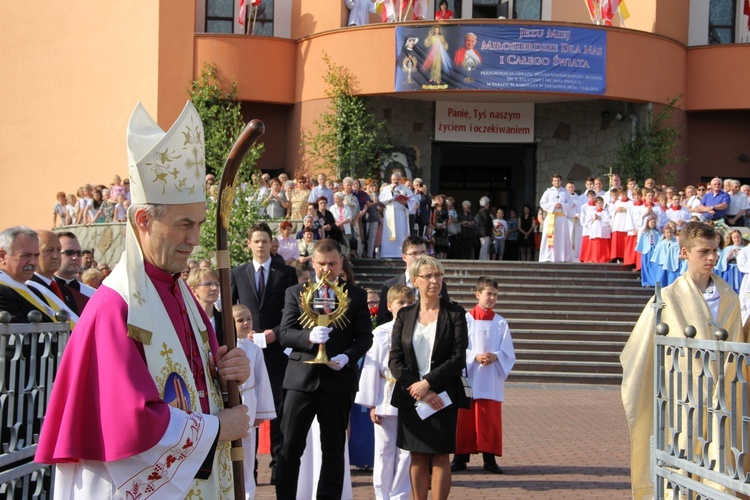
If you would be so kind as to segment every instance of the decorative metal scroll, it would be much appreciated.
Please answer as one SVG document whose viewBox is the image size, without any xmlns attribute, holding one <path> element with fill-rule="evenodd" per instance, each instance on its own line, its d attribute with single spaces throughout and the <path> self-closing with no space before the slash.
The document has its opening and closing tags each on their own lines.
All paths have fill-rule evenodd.
<svg viewBox="0 0 750 500">
<path fill-rule="evenodd" d="M 695 498 L 726 499 L 737 498 L 738 493 L 750 494 L 750 420 L 748 375 L 750 371 L 750 344 L 724 341 L 727 332 L 717 327 L 716 334 L 717 340 L 695 340 L 695 327 L 685 327 L 684 337 L 666 336 L 669 330 L 657 315 L 657 334 L 655 338 L 655 409 L 652 466 L 656 498 Z M 656 303 L 657 308 L 661 297 L 657 294 Z"/>
<path fill-rule="evenodd" d="M 58 370 L 62 354 L 70 335 L 70 329 L 67 323 L 39 323 L 35 324 L 0 324 L 0 498 L 18 499 L 51 498 L 54 466 L 33 463 L 42 422 L 48 405 L 53 382 Z"/>
</svg>

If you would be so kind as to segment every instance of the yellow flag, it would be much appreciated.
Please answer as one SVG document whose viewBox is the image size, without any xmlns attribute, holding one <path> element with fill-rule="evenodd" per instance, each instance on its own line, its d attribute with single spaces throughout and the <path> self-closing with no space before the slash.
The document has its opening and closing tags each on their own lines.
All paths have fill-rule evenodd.
<svg viewBox="0 0 750 500">
<path fill-rule="evenodd" d="M 619 5 L 619 13 L 623 21 L 629 18 L 630 16 L 629 10 L 628 10 L 624 0 L 622 0 Z"/>
</svg>

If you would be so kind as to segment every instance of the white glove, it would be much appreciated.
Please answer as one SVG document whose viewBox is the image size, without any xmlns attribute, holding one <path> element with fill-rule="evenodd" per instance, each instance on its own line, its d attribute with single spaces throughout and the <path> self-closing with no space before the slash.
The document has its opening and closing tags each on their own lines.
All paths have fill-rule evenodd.
<svg viewBox="0 0 750 500">
<path fill-rule="evenodd" d="M 316 326 L 310 331 L 309 338 L 309 342 L 312 344 L 322 344 L 326 343 L 329 339 L 329 334 L 332 330 L 332 327 Z"/>
<path fill-rule="evenodd" d="M 331 363 L 328 366 L 335 371 L 339 371 L 348 363 L 349 359 L 346 354 L 340 354 L 330 359 Z"/>
</svg>

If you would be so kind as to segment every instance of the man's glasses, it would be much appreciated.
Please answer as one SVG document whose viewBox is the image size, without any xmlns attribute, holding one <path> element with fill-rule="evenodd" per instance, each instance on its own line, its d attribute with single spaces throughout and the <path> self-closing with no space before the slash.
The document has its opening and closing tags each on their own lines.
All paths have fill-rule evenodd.
<svg viewBox="0 0 750 500">
<path fill-rule="evenodd" d="M 74 256 L 81 257 L 83 252 L 80 250 L 64 250 L 61 252 L 63 255 L 70 256 Z"/>
</svg>

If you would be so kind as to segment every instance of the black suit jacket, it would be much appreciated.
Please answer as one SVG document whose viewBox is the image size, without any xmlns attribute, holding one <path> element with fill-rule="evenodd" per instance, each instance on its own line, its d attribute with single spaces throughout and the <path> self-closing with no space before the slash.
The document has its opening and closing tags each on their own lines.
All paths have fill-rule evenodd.
<svg viewBox="0 0 750 500">
<path fill-rule="evenodd" d="M 59 287 L 63 296 L 63 301 L 69 309 L 75 313 L 76 315 L 80 315 L 75 299 L 72 293 L 70 288 L 66 286 L 60 286 L 58 283 L 58 287 Z M 31 279 L 33 281 L 45 287 L 53 293 L 51 286 L 44 282 L 45 281 L 36 274 L 34 274 Z M 41 294 L 37 293 L 37 295 L 43 300 L 47 301 Z M 31 290 L 36 293 L 36 290 L 30 287 Z"/>
<path fill-rule="evenodd" d="M 356 393 L 358 389 L 358 374 L 357 361 L 364 356 L 372 344 L 373 339 L 371 322 L 367 302 L 367 295 L 364 289 L 340 281 L 349 292 L 349 304 L 345 316 L 348 322 L 343 328 L 334 327 L 326 344 L 326 353 L 331 358 L 340 354 L 346 354 L 349 359 L 348 364 L 337 372 L 325 365 L 304 364 L 304 361 L 313 359 L 318 351 L 318 345 L 309 345 L 309 329 L 302 328 L 298 319 L 302 312 L 300 305 L 300 295 L 304 285 L 297 285 L 289 289 L 286 294 L 280 337 L 281 346 L 292 348 L 282 388 L 305 392 L 312 392 L 318 389 L 328 393 Z"/>
<path fill-rule="evenodd" d="M 424 194 L 420 193 L 418 219 L 422 224 L 426 225 L 430 223 L 431 216 L 432 200 L 431 196 L 428 194 Z"/>
<path fill-rule="evenodd" d="M 262 299 L 258 299 L 255 270 L 252 262 L 233 268 L 230 277 L 232 304 L 243 304 L 250 310 L 253 320 L 253 329 L 259 333 L 271 328 L 278 338 L 284 303 L 284 297 L 287 289 L 297 283 L 296 273 L 293 268 L 275 263 L 272 259 L 270 264 L 266 287 Z M 278 367 L 286 367 L 287 357 L 278 341 L 267 345 L 263 352 L 267 368 Z M 228 325 L 224 335 L 231 334 Z"/>
<path fill-rule="evenodd" d="M 89 299 L 89 297 L 80 292 L 80 284 L 75 279 L 71 283 L 79 287 L 79 288 L 75 288 L 74 286 L 70 285 L 62 278 L 55 276 L 54 278 L 62 290 L 65 296 L 68 291 L 73 299 L 74 306 L 73 308 L 66 298 L 66 304 L 75 312 L 80 316 L 83 312 L 86 305 Z"/>
<path fill-rule="evenodd" d="M 459 392 L 464 389 L 460 379 L 462 371 L 466 365 L 466 351 L 468 340 L 466 313 L 464 309 L 456 303 L 441 300 L 431 361 L 430 371 L 423 378 L 429 382 L 432 391 L 439 393 L 446 391 L 454 403 L 459 402 Z M 420 380 L 415 350 L 413 346 L 413 333 L 419 310 L 419 301 L 415 304 L 401 309 L 397 315 L 392 334 L 392 344 L 389 356 L 389 367 L 397 383 L 395 384 L 391 404 L 398 408 L 408 408 L 414 405 L 415 401 L 408 392 L 409 387 Z"/>
<path fill-rule="evenodd" d="M 39 309 L 10 287 L 0 284 L 0 311 L 6 311 L 11 313 L 11 323 L 29 323 L 27 316 L 29 312 Z M 41 311 L 42 315 L 42 322 L 53 322 L 52 318 L 48 316 L 45 312 Z"/>
<path fill-rule="evenodd" d="M 390 321 L 394 318 L 387 307 L 387 294 L 391 287 L 398 284 L 402 285 L 406 285 L 406 279 L 405 274 L 402 273 L 397 276 L 386 281 L 383 286 L 380 293 L 380 299 L 376 321 L 377 325 L 381 325 Z M 445 281 L 443 281 L 441 289 L 441 300 L 450 301 L 450 299 Z"/>
</svg>

